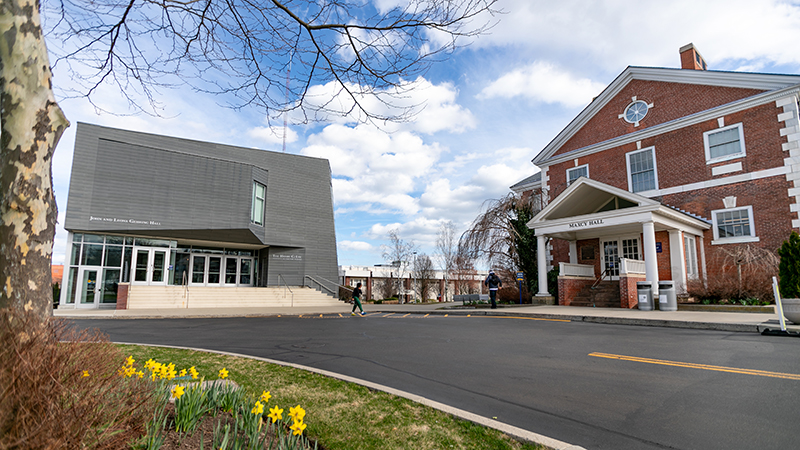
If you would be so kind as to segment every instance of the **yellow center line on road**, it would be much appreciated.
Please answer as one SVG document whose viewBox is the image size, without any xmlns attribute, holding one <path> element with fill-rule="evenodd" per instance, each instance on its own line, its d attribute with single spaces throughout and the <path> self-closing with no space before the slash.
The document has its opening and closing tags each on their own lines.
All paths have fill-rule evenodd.
<svg viewBox="0 0 800 450">
<path fill-rule="evenodd" d="M 568 319 L 558 319 L 544 318 L 532 317 L 510 316 L 486 316 L 493 318 L 512 319 L 533 320 L 544 321 L 567 322 L 572 322 Z"/>
<path fill-rule="evenodd" d="M 765 371 L 750 369 L 744 369 L 721 366 L 708 365 L 656 359 L 636 357 L 595 352 L 588 355 L 589 356 L 626 361 L 637 362 L 678 367 L 724 372 L 741 374 L 795 380 L 800 381 L 800 374 L 795 374 Z"/>
<path fill-rule="evenodd" d="M 389 313 L 383 316 L 384 317 L 388 317 L 394 315 L 394 313 Z"/>
<path fill-rule="evenodd" d="M 410 314 L 411 313 L 407 314 L 401 317 L 403 318 L 408 317 Z"/>
</svg>

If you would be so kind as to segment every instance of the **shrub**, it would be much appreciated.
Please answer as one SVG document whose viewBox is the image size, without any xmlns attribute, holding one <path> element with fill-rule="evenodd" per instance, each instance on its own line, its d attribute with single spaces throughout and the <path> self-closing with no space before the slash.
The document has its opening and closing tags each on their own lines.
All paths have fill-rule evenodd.
<svg viewBox="0 0 800 450">
<path fill-rule="evenodd" d="M 43 323 L 32 314 L 4 309 L 0 314 L 0 448 L 28 449 L 65 448 L 117 449 L 126 447 L 128 441 L 143 434 L 146 421 L 153 416 L 156 405 L 152 385 L 139 379 L 120 376 L 118 370 L 124 358 L 115 347 L 96 331 L 76 331 L 60 321 L 53 320 Z"/>
<path fill-rule="evenodd" d="M 772 290 L 771 277 L 778 273 L 778 256 L 773 252 L 762 248 L 746 245 L 717 248 L 709 259 L 710 266 L 720 268 L 721 274 L 707 279 L 705 283 L 699 280 L 689 280 L 687 288 L 689 295 L 702 300 L 710 300 L 714 302 L 726 300 L 758 299 L 763 302 L 774 302 Z"/>
<path fill-rule="evenodd" d="M 779 270 L 779 282 L 780 296 L 788 298 L 800 298 L 800 236 L 796 231 L 792 231 L 788 241 L 785 241 L 778 251 L 780 257 Z"/>
</svg>

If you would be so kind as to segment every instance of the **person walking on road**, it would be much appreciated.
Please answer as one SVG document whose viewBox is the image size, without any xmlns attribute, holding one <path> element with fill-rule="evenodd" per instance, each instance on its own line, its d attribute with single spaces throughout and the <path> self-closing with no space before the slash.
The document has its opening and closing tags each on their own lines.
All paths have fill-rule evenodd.
<svg viewBox="0 0 800 450">
<path fill-rule="evenodd" d="M 489 287 L 489 292 L 491 303 L 491 309 L 496 309 L 496 302 L 497 292 L 500 287 L 502 287 L 502 282 L 500 278 L 495 274 L 493 270 L 489 270 L 489 274 L 484 282 L 485 285 Z"/>
<path fill-rule="evenodd" d="M 354 316 L 356 315 L 355 311 L 357 306 L 358 307 L 362 316 L 366 314 L 365 313 L 361 304 L 360 299 L 362 295 L 362 291 L 361 289 L 362 283 L 358 282 L 356 287 L 353 291 L 353 308 L 350 315 Z"/>
</svg>

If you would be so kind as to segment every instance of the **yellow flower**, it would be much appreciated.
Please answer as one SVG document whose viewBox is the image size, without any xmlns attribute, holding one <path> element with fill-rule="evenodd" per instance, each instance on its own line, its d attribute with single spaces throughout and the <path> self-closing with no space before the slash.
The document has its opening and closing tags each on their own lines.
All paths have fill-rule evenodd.
<svg viewBox="0 0 800 450">
<path fill-rule="evenodd" d="M 89 377 L 89 371 L 87 370 L 83 370 L 82 377 Z"/>
<path fill-rule="evenodd" d="M 125 361 L 127 366 L 131 366 L 134 364 L 135 360 L 136 359 L 133 359 L 132 355 L 125 359 Z"/>
<path fill-rule="evenodd" d="M 220 379 L 224 379 L 228 377 L 229 371 L 224 368 L 222 368 L 219 372 L 219 377 Z"/>
<path fill-rule="evenodd" d="M 264 410 L 264 406 L 260 401 L 256 401 L 254 408 L 251 411 L 251 413 L 260 415 L 261 414 L 262 414 Z"/>
<path fill-rule="evenodd" d="M 144 375 L 145 374 L 141 371 L 138 371 L 136 375 L 137 375 L 138 379 L 143 379 Z"/>
<path fill-rule="evenodd" d="M 155 372 L 153 372 L 150 377 L 152 381 L 156 381 L 157 375 Z"/>
<path fill-rule="evenodd" d="M 295 421 L 291 427 L 289 428 L 293 431 L 293 435 L 298 435 L 302 434 L 302 433 L 306 427 L 306 424 L 301 420 L 299 421 Z"/>
<path fill-rule="evenodd" d="M 295 421 L 302 422 L 306 413 L 304 409 L 298 405 L 298 406 L 290 408 L 289 416 L 293 418 Z"/>
<path fill-rule="evenodd" d="M 147 369 L 151 369 L 153 365 L 154 363 L 155 365 L 155 361 L 151 358 L 152 359 L 147 359 L 149 360 L 145 362 L 144 367 Z"/>
<path fill-rule="evenodd" d="M 171 393 L 173 398 L 178 399 L 184 394 L 184 386 L 179 386 L 175 385 L 172 389 Z"/>
<path fill-rule="evenodd" d="M 263 391 L 263 392 L 260 398 L 264 403 L 268 403 L 268 402 L 271 397 L 271 395 L 269 391 Z"/>
<path fill-rule="evenodd" d="M 130 377 L 131 377 L 136 374 L 136 368 L 132 366 L 128 366 L 130 367 L 125 368 L 125 376 Z"/>
<path fill-rule="evenodd" d="M 190 373 L 193 379 L 197 379 L 198 375 L 198 373 L 195 368 L 195 366 L 192 366 L 189 370 Z"/>
<path fill-rule="evenodd" d="M 182 369 L 179 373 L 180 378 L 181 377 L 185 377 L 187 373 L 187 370 L 186 369 Z"/>
<path fill-rule="evenodd" d="M 275 408 L 270 408 L 270 413 L 267 417 L 271 418 L 273 423 L 274 423 L 278 420 L 282 420 L 282 414 L 284 410 L 280 408 L 277 406 L 273 407 Z"/>
</svg>

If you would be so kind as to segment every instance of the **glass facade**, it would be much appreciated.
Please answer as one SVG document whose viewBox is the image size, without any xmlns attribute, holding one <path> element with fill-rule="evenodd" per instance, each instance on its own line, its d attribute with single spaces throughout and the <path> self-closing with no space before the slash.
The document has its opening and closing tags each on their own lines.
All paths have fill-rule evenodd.
<svg viewBox="0 0 800 450">
<path fill-rule="evenodd" d="M 258 252 L 254 250 L 231 249 L 199 246 L 178 246 L 177 241 L 122 236 L 79 233 L 71 233 L 65 275 L 65 288 L 60 301 L 64 304 L 96 307 L 105 304 L 114 305 L 117 301 L 119 283 L 156 285 L 254 286 L 255 277 L 254 269 Z"/>
</svg>

